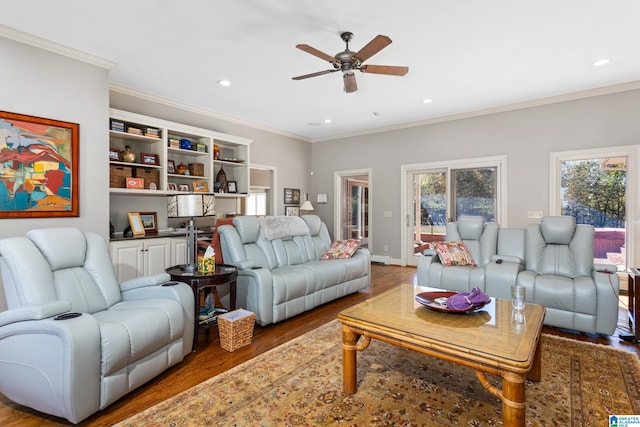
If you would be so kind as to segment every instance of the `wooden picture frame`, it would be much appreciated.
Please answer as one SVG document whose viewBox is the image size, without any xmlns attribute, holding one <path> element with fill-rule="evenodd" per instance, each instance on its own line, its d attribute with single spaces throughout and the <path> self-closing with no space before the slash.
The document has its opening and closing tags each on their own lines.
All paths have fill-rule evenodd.
<svg viewBox="0 0 640 427">
<path fill-rule="evenodd" d="M 292 205 L 299 205 L 300 203 L 300 189 L 286 188 L 284 188 L 284 204 L 287 205 L 287 204 Z"/>
<path fill-rule="evenodd" d="M 157 166 L 159 163 L 159 157 L 157 154 L 151 153 L 140 153 L 140 160 L 142 164 L 149 165 L 153 165 Z"/>
<path fill-rule="evenodd" d="M 145 233 L 154 234 L 158 232 L 157 221 L 157 212 L 139 212 L 139 214 Z"/>
<path fill-rule="evenodd" d="M 200 193 L 205 193 L 209 191 L 208 189 L 208 185 L 207 181 L 194 181 L 192 184 L 193 188 L 193 192 Z"/>
<path fill-rule="evenodd" d="M 182 192 L 189 192 L 190 190 L 189 185 L 187 184 L 179 184 L 178 186 L 178 190 Z"/>
<path fill-rule="evenodd" d="M 299 207 L 297 206 L 286 206 L 285 209 L 285 215 L 288 216 L 299 216 Z"/>
<path fill-rule="evenodd" d="M 237 182 L 235 181 L 227 181 L 227 192 L 230 193 L 237 193 Z"/>
<path fill-rule="evenodd" d="M 0 111 L 0 128 L 2 128 L 2 142 L 7 145 L 2 150 L 2 160 L 0 168 L 0 218 L 79 217 L 79 124 L 9 112 Z"/>
<path fill-rule="evenodd" d="M 135 212 L 128 212 L 128 219 L 133 236 L 141 236 L 145 235 L 145 230 L 143 226 L 141 218 L 139 213 Z"/>
<path fill-rule="evenodd" d="M 178 191 L 177 184 L 173 182 L 168 182 L 168 188 L 166 188 L 170 191 Z"/>
<path fill-rule="evenodd" d="M 112 161 L 121 161 L 120 154 L 120 150 L 117 148 L 110 147 L 109 152 L 109 160 Z"/>
<path fill-rule="evenodd" d="M 144 189 L 144 178 L 127 177 L 125 181 L 126 187 L 128 189 Z"/>
<path fill-rule="evenodd" d="M 167 173 L 171 174 L 175 174 L 176 173 L 176 169 L 174 160 L 167 160 Z"/>
</svg>

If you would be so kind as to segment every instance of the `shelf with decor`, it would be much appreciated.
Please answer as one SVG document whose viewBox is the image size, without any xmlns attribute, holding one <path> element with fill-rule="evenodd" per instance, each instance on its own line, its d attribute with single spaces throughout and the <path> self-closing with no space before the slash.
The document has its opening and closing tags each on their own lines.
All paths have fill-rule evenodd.
<svg viewBox="0 0 640 427">
<path fill-rule="evenodd" d="M 217 174 L 223 169 L 228 175 L 228 181 L 233 181 L 236 192 L 229 193 L 226 186 L 225 192 L 216 194 L 222 197 L 246 197 L 249 187 L 249 148 L 252 140 L 215 131 L 182 124 L 115 109 L 111 109 L 109 122 L 110 154 L 110 193 L 122 195 L 161 196 L 188 191 L 203 191 L 214 192 Z"/>
</svg>

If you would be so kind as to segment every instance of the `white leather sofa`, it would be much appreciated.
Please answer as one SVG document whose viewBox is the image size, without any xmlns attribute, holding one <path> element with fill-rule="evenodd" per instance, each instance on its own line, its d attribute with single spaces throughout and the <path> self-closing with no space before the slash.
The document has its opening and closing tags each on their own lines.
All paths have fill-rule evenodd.
<svg viewBox="0 0 640 427">
<path fill-rule="evenodd" d="M 349 259 L 320 260 L 332 243 L 326 226 L 317 215 L 304 215 L 301 220 L 297 217 L 280 217 L 303 222 L 303 230 L 294 233 L 285 231 L 276 234 L 264 229 L 265 225 L 257 217 L 241 216 L 233 218 L 234 225 L 224 225 L 219 227 L 224 262 L 238 267 L 237 290 L 237 305 L 256 313 L 256 322 L 262 326 L 284 320 L 330 301 L 368 287 L 370 275 L 370 255 L 367 249 L 361 248 Z"/>
<path fill-rule="evenodd" d="M 495 223 L 485 223 L 480 217 L 462 217 L 455 223 L 447 223 L 446 240 L 460 240 L 464 241 L 478 266 L 442 266 L 438 254 L 432 249 L 425 250 L 418 262 L 418 284 L 460 292 L 478 287 L 491 296 L 501 298 L 510 298 L 510 285 L 517 283 L 526 287 L 526 301 L 543 305 L 546 309 L 545 324 L 584 332 L 612 335 L 617 325 L 619 284 L 615 265 L 593 263 L 594 253 L 594 228 L 589 225 L 576 225 L 574 218 L 566 216 L 543 217 L 540 224 L 529 224 L 525 229 L 499 228 Z"/>
<path fill-rule="evenodd" d="M 71 228 L 32 229 L 25 237 L 13 237 L 0 240 L 0 268 L 8 309 L 0 313 L 0 392 L 17 403 L 77 423 L 98 411 L 182 360 L 192 349 L 194 317 L 194 297 L 191 288 L 184 283 L 170 282 L 167 274 L 138 278 L 117 284 L 106 241 L 100 235 Z M 77 313 L 77 317 L 64 318 L 71 313 Z"/>
</svg>

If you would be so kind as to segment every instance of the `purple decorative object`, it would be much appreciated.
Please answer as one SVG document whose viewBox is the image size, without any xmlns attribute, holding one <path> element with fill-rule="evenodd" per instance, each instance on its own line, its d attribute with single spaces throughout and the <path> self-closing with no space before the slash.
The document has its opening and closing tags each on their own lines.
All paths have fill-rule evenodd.
<svg viewBox="0 0 640 427">
<path fill-rule="evenodd" d="M 448 308 L 456 310 L 465 310 L 475 308 L 479 308 L 491 301 L 490 297 L 483 292 L 478 287 L 474 287 L 470 292 L 464 292 L 458 293 L 448 298 L 446 303 Z"/>
</svg>

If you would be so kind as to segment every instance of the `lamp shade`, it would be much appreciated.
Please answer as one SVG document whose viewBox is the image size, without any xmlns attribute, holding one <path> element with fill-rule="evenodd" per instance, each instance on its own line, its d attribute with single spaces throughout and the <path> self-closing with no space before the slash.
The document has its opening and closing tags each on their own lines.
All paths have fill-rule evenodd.
<svg viewBox="0 0 640 427">
<path fill-rule="evenodd" d="M 314 209 L 310 201 L 308 200 L 306 200 L 301 204 L 300 209 L 302 211 L 314 211 Z"/>
<path fill-rule="evenodd" d="M 198 217 L 213 216 L 216 214 L 215 209 L 215 196 L 211 194 L 197 193 L 188 193 L 168 196 L 167 201 L 167 215 L 169 218 L 192 217 Z"/>
</svg>

